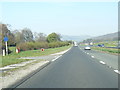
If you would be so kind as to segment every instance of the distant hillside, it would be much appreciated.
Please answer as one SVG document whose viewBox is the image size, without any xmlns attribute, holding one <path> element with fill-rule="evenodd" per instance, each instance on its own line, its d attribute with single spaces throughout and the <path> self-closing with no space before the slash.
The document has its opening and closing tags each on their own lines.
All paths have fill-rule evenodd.
<svg viewBox="0 0 120 90">
<path fill-rule="evenodd" d="M 95 40 L 104 41 L 111 41 L 118 40 L 118 32 L 114 32 L 116 33 L 112 33 L 100 36 L 92 38 Z"/>
<path fill-rule="evenodd" d="M 104 35 L 99 36 L 91 38 L 88 39 L 93 39 L 91 40 L 95 42 L 106 41 L 117 41 L 118 39 L 118 32 L 114 32 L 116 33 L 111 33 Z M 119 33 L 120 35 L 120 32 Z"/>
<path fill-rule="evenodd" d="M 71 40 L 79 42 L 84 40 L 88 38 L 90 38 L 92 37 L 87 35 L 75 36 L 63 35 L 62 36 L 62 40 Z"/>
</svg>

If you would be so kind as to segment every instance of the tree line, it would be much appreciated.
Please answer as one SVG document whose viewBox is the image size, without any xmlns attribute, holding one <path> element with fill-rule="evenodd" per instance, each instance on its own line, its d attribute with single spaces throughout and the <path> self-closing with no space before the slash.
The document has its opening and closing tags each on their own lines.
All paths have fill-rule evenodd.
<svg viewBox="0 0 120 90">
<path fill-rule="evenodd" d="M 40 33 L 34 32 L 34 33 L 28 28 L 24 28 L 21 30 L 15 30 L 13 31 L 9 30 L 7 25 L 5 24 L 0 24 L 0 40 L 2 44 L 0 45 L 0 49 L 4 49 L 3 48 L 5 49 L 4 37 L 8 37 L 9 38 L 8 42 L 8 46 L 15 46 L 19 48 L 24 51 L 25 50 L 31 50 L 43 48 L 52 48 L 64 46 L 68 45 L 73 42 L 69 41 L 62 41 L 61 39 L 61 35 L 54 32 L 48 35 L 44 34 L 45 33 Z"/>
</svg>

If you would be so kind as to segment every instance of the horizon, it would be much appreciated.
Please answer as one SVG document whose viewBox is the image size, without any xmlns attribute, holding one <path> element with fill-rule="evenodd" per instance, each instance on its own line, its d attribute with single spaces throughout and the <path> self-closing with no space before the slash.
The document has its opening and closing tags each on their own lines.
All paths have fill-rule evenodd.
<svg viewBox="0 0 120 90">
<path fill-rule="evenodd" d="M 117 32 L 118 30 L 118 22 L 117 24 L 118 19 L 118 15 L 117 8 L 118 10 L 117 2 L 3 2 L 1 3 L 2 7 L 2 16 L 3 18 L 2 23 L 11 25 L 11 27 L 9 27 L 12 31 L 16 29 L 20 30 L 26 27 L 30 29 L 32 32 L 36 32 L 39 33 L 39 32 L 47 34 L 47 35 L 53 32 L 60 33 L 61 35 L 76 36 L 84 36 L 86 35 L 91 36 L 93 37 L 107 34 Z"/>
</svg>

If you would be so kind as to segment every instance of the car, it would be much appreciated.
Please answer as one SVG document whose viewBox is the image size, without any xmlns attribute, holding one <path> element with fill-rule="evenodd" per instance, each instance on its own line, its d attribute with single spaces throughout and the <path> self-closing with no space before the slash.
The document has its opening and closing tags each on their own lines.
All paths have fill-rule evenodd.
<svg viewBox="0 0 120 90">
<path fill-rule="evenodd" d="M 87 46 L 83 49 L 86 50 L 90 50 L 92 49 L 88 46 Z"/>
</svg>

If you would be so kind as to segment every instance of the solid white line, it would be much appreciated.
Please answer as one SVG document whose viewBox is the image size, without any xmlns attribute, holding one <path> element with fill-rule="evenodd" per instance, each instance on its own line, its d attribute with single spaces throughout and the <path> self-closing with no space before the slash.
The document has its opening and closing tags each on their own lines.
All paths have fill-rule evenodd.
<svg viewBox="0 0 120 90">
<path fill-rule="evenodd" d="M 106 63 L 102 61 L 98 61 L 102 64 L 104 64 Z"/>
<path fill-rule="evenodd" d="M 52 60 L 52 62 L 56 60 L 60 57 L 63 55 L 61 55 Z"/>
<path fill-rule="evenodd" d="M 120 71 L 116 70 L 113 71 L 117 73 L 120 74 Z"/>
</svg>

